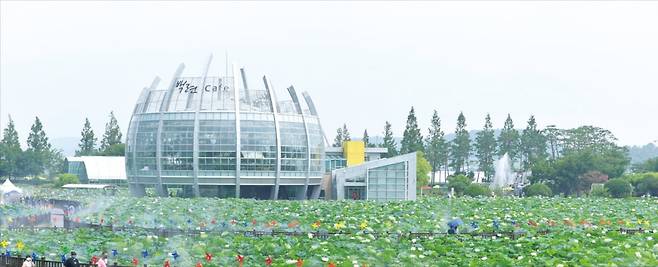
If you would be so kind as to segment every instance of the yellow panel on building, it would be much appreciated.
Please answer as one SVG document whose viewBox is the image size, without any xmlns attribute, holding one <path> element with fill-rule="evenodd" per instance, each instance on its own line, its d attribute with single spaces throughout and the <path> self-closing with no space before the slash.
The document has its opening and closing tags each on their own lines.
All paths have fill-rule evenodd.
<svg viewBox="0 0 658 267">
<path fill-rule="evenodd" d="M 343 144 L 343 150 L 344 156 L 346 160 L 347 166 L 353 166 L 361 164 L 365 161 L 365 145 L 363 141 L 345 141 Z"/>
</svg>

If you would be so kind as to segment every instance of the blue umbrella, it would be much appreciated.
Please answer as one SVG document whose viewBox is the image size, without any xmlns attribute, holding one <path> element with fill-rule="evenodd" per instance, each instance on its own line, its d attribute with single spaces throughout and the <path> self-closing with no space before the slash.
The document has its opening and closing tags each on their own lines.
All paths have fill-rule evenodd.
<svg viewBox="0 0 658 267">
<path fill-rule="evenodd" d="M 178 255 L 177 251 L 175 251 L 171 254 L 175 261 L 176 259 L 177 261 L 178 256 L 179 258 L 179 253 Z"/>
<path fill-rule="evenodd" d="M 494 230 L 499 230 L 500 226 L 500 224 L 498 220 L 494 220 L 493 223 L 493 227 L 496 229 Z"/>
<path fill-rule="evenodd" d="M 461 219 L 457 218 L 458 219 L 454 219 L 448 222 L 448 226 L 452 228 L 455 228 L 463 224 L 463 221 Z"/>
<path fill-rule="evenodd" d="M 457 230 L 458 227 L 463 224 L 463 221 L 461 219 L 457 218 L 458 219 L 454 219 L 448 222 L 448 224 L 447 224 L 450 228 L 448 231 L 449 234 L 456 234 Z"/>
</svg>

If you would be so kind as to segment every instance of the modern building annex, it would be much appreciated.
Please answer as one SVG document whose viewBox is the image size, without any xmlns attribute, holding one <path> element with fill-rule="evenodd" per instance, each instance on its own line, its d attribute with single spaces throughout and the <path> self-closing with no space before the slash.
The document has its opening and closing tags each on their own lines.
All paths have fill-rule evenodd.
<svg viewBox="0 0 658 267">
<path fill-rule="evenodd" d="M 153 188 L 160 197 L 170 195 L 174 190 L 184 196 L 237 197 L 263 199 L 300 199 L 317 198 L 320 194 L 320 186 L 324 170 L 325 145 L 318 115 L 310 96 L 305 92 L 299 95 L 293 86 L 287 88 L 287 95 L 277 96 L 269 79 L 263 75 L 261 85 L 248 84 L 244 69 L 231 68 L 226 76 L 208 75 L 211 57 L 202 76 L 182 76 L 185 64 L 180 64 L 169 84 L 161 85 L 158 76 L 149 87 L 144 88 L 135 106 L 128 130 L 126 153 L 126 171 L 132 195 L 144 196 L 148 187 Z"/>
</svg>

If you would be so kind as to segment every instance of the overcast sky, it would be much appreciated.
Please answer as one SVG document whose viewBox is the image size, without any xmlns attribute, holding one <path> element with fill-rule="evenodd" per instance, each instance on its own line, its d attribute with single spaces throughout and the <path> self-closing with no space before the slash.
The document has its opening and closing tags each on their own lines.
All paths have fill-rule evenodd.
<svg viewBox="0 0 658 267">
<path fill-rule="evenodd" d="M 309 92 L 315 102 L 328 138 L 333 139 L 337 127 L 346 122 L 353 136 L 358 138 L 366 127 L 371 135 L 381 135 L 385 120 L 392 122 L 395 135 L 401 135 L 410 106 L 415 106 L 420 125 L 426 135 L 433 108 L 438 110 L 446 132 L 453 132 L 459 112 L 464 111 L 469 129 L 481 129 L 486 114 L 490 112 L 495 128 L 501 128 L 507 113 L 511 114 L 517 128 L 524 128 L 530 114 L 535 114 L 541 127 L 553 124 L 563 128 L 592 125 L 609 129 L 626 145 L 650 143 L 658 138 L 658 2 L 420 2 L 416 3 L 400 2 L 294 2 L 284 3 L 262 2 L 90 2 L 11 2 L 1 1 L 0 45 L 1 85 L 0 115 L 3 129 L 10 113 L 24 142 L 35 115 L 41 118 L 49 137 L 79 137 L 85 116 L 89 118 L 97 134 L 101 136 L 109 111 L 114 111 L 125 134 L 133 107 L 142 88 L 148 85 L 157 74 L 168 83 L 179 62 L 187 64 L 186 74 L 200 74 L 209 54 L 216 56 L 211 73 L 225 72 L 225 53 L 240 66 L 244 66 L 253 85 L 264 73 L 270 77 L 275 88 L 281 90 L 292 84 L 296 89 Z"/>
</svg>

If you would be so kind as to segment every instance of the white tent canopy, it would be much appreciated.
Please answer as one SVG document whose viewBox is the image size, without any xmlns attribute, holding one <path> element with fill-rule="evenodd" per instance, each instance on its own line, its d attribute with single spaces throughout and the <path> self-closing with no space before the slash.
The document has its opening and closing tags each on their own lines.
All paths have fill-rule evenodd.
<svg viewBox="0 0 658 267">
<path fill-rule="evenodd" d="M 0 194 L 4 195 L 5 194 L 14 193 L 23 194 L 23 190 L 17 187 L 8 179 L 6 179 L 4 183 L 1 185 L 0 186 Z"/>
</svg>

